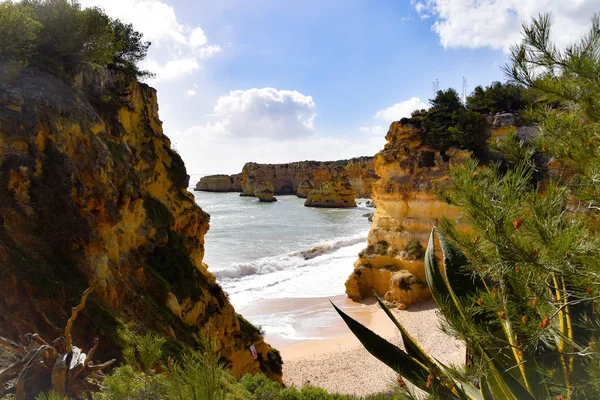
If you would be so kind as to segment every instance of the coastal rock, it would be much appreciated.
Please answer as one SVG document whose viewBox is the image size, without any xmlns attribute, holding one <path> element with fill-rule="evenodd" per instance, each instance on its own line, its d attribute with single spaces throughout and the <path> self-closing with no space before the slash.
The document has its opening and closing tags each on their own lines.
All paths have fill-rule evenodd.
<svg viewBox="0 0 600 400">
<path fill-rule="evenodd" d="M 269 182 L 263 182 L 257 186 L 254 192 L 254 196 L 258 198 L 260 202 L 273 202 L 278 200 L 274 196 L 274 190 L 273 185 Z"/>
<path fill-rule="evenodd" d="M 220 192 L 242 192 L 241 183 L 241 172 L 240 174 L 230 175 L 211 175 L 202 177 L 196 185 L 194 191 Z"/>
<path fill-rule="evenodd" d="M 122 323 L 135 323 L 137 329 L 154 331 L 167 337 L 166 351 L 176 353 L 186 345 L 197 349 L 201 335 L 209 334 L 216 340 L 220 353 L 235 375 L 264 372 L 273 379 L 281 381 L 281 359 L 278 352 L 265 343 L 260 332 L 236 312 L 204 261 L 204 237 L 209 227 L 209 216 L 195 203 L 193 195 L 187 191 L 189 179 L 182 159 L 172 148 L 162 129 L 155 90 L 120 72 L 88 65 L 81 67 L 71 82 L 33 68 L 10 68 L 0 62 L 0 100 L 0 128 L 0 285 L 0 335 L 13 338 L 27 332 L 38 332 L 44 338 L 54 338 L 66 322 L 85 289 L 95 283 L 95 288 L 72 331 L 75 341 L 90 349 L 94 336 L 101 338 L 97 355 L 101 360 L 120 356 L 118 330 Z M 254 343 L 259 357 L 254 359 L 249 349 Z"/>
<path fill-rule="evenodd" d="M 334 182 L 328 182 L 323 184 L 318 188 L 310 192 L 304 205 L 308 207 L 344 208 L 345 207 L 356 207 L 356 203 L 355 199 L 356 195 L 347 177 L 344 177 Z"/>
<path fill-rule="evenodd" d="M 373 185 L 373 199 L 376 206 L 372 227 L 368 236 L 368 247 L 359 253 L 359 257 L 354 266 L 354 270 L 346 282 L 346 293 L 351 299 L 358 301 L 372 295 L 373 290 L 387 301 L 393 303 L 401 303 L 406 306 L 431 296 L 426 284 L 423 257 L 430 230 L 439 216 L 446 215 L 451 218 L 459 215 L 460 210 L 439 200 L 433 190 L 448 183 L 448 168 L 468 157 L 470 153 L 451 149 L 444 154 L 423 144 L 416 128 L 395 121 L 391 125 L 386 137 L 387 143 L 382 151 L 375 156 L 374 164 L 376 173 L 382 178 Z"/>
<path fill-rule="evenodd" d="M 511 113 L 499 113 L 494 116 L 493 124 L 492 122 L 492 124 L 494 128 L 499 128 L 516 125 L 516 119 L 515 114 Z"/>
<path fill-rule="evenodd" d="M 360 157 L 352 159 L 331 162 L 305 161 L 283 164 L 268 164 L 246 163 L 242 171 L 241 183 L 243 196 L 253 196 L 255 188 L 262 182 L 271 182 L 274 188 L 274 195 L 295 195 L 305 199 L 311 191 L 325 183 L 335 181 L 338 175 L 344 173 L 347 177 L 358 197 L 371 197 L 372 184 L 379 178 L 374 172 L 373 157 Z"/>
<path fill-rule="evenodd" d="M 296 192 L 297 197 L 302 198 L 307 198 L 310 193 L 311 192 L 315 189 L 313 185 L 308 181 L 302 181 L 298 186 Z"/>
</svg>

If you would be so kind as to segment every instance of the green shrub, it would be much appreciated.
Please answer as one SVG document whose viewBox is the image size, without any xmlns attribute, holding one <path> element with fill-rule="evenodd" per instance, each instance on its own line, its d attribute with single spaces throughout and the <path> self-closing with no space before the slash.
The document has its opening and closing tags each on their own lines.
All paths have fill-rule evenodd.
<svg viewBox="0 0 600 400">
<path fill-rule="evenodd" d="M 7 2 L 0 4 L 0 56 L 18 61 L 32 64 L 59 74 L 72 74 L 78 65 L 84 62 L 88 62 L 121 70 L 132 76 L 139 77 L 152 76 L 149 72 L 140 70 L 136 65 L 146 57 L 150 43 L 142 41 L 142 36 L 129 25 L 112 19 L 101 9 L 97 7 L 82 9 L 78 2 L 65 0 L 23 0 L 19 2 Z"/>
<path fill-rule="evenodd" d="M 472 159 L 450 170 L 451 185 L 442 192 L 443 199 L 463 210 L 459 223 L 469 225 L 469 233 L 458 229 L 454 221 L 443 218 L 432 232 L 425 257 L 427 283 L 445 321 L 444 330 L 465 342 L 467 350 L 467 364 L 460 368 L 446 366 L 436 361 L 419 346 L 379 299 L 382 307 L 400 330 L 405 351 L 381 338 L 337 309 L 339 313 L 367 350 L 419 388 L 443 399 L 600 399 L 600 354 L 597 349 L 600 332 L 599 306 L 600 238 L 598 229 L 600 217 L 600 162 L 598 158 L 600 121 L 600 17 L 594 15 L 590 33 L 562 52 L 550 43 L 550 17 L 542 16 L 524 27 L 524 41 L 510 51 L 512 64 L 505 69 L 514 80 L 534 89 L 546 102 L 561 106 L 557 108 L 538 107 L 526 113 L 540 128 L 539 138 L 529 145 L 512 136 L 498 147 L 507 155 L 505 165 L 489 164 L 481 167 Z M 561 165 L 541 180 L 533 177 L 539 171 L 536 159 L 540 151 L 554 157 Z M 436 254 L 436 236 L 440 242 L 442 266 Z"/>
<path fill-rule="evenodd" d="M 467 107 L 473 111 L 485 114 L 493 114 L 503 112 L 509 112 L 516 113 L 533 104 L 534 96 L 531 90 L 522 85 L 510 82 L 505 83 L 497 82 L 493 82 L 492 84 L 484 88 L 480 86 L 475 87 L 474 91 L 467 98 Z"/>
<path fill-rule="evenodd" d="M 23 7 L 19 7 L 10 2 L 0 3 L 0 56 L 3 58 L 14 58 L 23 57 L 27 58 L 31 56 L 35 49 L 35 41 L 42 27 L 41 23 L 35 19 L 31 9 Z"/>
</svg>

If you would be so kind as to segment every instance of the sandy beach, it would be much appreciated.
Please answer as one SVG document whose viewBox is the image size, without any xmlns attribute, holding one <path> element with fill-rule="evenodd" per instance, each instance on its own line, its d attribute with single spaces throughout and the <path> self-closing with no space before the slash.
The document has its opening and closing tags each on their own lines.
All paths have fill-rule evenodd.
<svg viewBox="0 0 600 400">
<path fill-rule="evenodd" d="M 334 392 L 359 396 L 388 391 L 395 380 L 396 374 L 389 368 L 370 355 L 350 332 L 346 326 L 333 310 L 328 299 L 289 299 L 277 302 L 279 308 L 306 306 L 310 310 L 306 320 L 311 321 L 311 313 L 325 315 L 320 321 L 306 328 L 305 335 L 315 334 L 326 339 L 292 341 L 268 335 L 266 339 L 280 350 L 284 361 L 283 371 L 285 385 L 299 387 L 309 384 Z M 394 312 L 398 319 L 420 344 L 423 348 L 442 362 L 459 364 L 464 361 L 464 346 L 458 341 L 440 332 L 434 301 L 430 301 L 414 305 L 407 310 Z M 337 296 L 331 299 L 335 304 L 357 320 L 388 340 L 402 347 L 398 331 L 380 307 L 374 301 L 367 304 L 353 302 L 345 296 Z"/>
</svg>

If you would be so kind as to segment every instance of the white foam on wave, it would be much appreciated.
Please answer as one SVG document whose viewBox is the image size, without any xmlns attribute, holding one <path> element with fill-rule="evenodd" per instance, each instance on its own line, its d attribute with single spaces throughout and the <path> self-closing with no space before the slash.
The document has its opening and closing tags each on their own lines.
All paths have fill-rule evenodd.
<svg viewBox="0 0 600 400">
<path fill-rule="evenodd" d="M 265 275 L 279 271 L 305 267 L 311 265 L 307 261 L 324 255 L 333 253 L 340 249 L 367 242 L 366 232 L 358 235 L 351 236 L 328 242 L 317 243 L 309 249 L 292 252 L 287 254 L 263 258 L 247 263 L 236 263 L 226 268 L 213 271 L 213 274 L 220 280 L 226 280 L 237 279 L 254 275 Z"/>
</svg>

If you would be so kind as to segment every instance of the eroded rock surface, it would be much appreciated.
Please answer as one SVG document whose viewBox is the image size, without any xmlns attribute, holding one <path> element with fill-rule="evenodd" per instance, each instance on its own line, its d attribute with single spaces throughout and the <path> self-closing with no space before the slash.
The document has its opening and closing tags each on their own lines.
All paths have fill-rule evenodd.
<svg viewBox="0 0 600 400">
<path fill-rule="evenodd" d="M 310 192 L 304 205 L 308 207 L 341 208 L 350 207 L 356 207 L 356 200 L 355 202 L 356 193 L 346 176 L 342 176 L 334 182 L 328 182 L 323 184 L 318 188 Z"/>
<path fill-rule="evenodd" d="M 255 197 L 257 197 L 260 202 L 273 202 L 278 200 L 274 196 L 274 190 L 273 185 L 269 182 L 261 182 L 256 188 L 254 192 Z"/>
<path fill-rule="evenodd" d="M 439 199 L 434 192 L 434 188 L 448 184 L 448 168 L 453 164 L 461 161 L 470 154 L 452 148 L 444 154 L 423 144 L 416 129 L 409 125 L 393 122 L 387 134 L 385 148 L 374 157 L 375 172 L 382 178 L 373 185 L 373 199 L 376 206 L 372 227 L 368 237 L 368 247 L 360 253 L 353 272 L 346 282 L 346 294 L 355 301 L 371 296 L 373 289 L 387 301 L 398 304 L 402 308 L 431 296 L 425 279 L 423 256 L 430 230 L 441 215 L 446 215 L 451 218 L 458 215 L 459 209 L 448 205 Z"/>
<path fill-rule="evenodd" d="M 361 157 L 348 160 L 343 160 L 332 162 L 304 161 L 285 164 L 268 164 L 246 163 L 243 169 L 241 182 L 242 190 L 242 195 L 252 196 L 257 186 L 263 182 L 269 182 L 274 186 L 274 195 L 296 195 L 302 198 L 306 198 L 312 190 L 319 188 L 323 183 L 334 182 L 340 173 L 345 173 L 353 189 L 358 197 L 371 197 L 372 185 L 378 178 L 373 167 L 373 157 Z"/>
<path fill-rule="evenodd" d="M 241 172 L 240 174 L 230 175 L 211 175 L 203 177 L 199 180 L 195 187 L 194 191 L 221 192 L 242 192 L 241 183 Z"/>
<path fill-rule="evenodd" d="M 0 263 L 2 270 L 0 277 L 0 335 L 14 337 L 33 331 L 53 339 L 66 321 L 85 288 L 95 282 L 95 288 L 72 333 L 88 349 L 95 334 L 100 337 L 99 357 L 119 356 L 117 330 L 122 322 L 134 321 L 138 328 L 153 330 L 169 337 L 166 352 L 176 352 L 185 344 L 197 347 L 199 337 L 206 332 L 214 337 L 234 374 L 263 371 L 274 379 L 281 379 L 281 360 L 278 352 L 264 342 L 259 331 L 236 313 L 225 294 L 203 262 L 205 235 L 209 227 L 209 216 L 201 210 L 187 190 L 189 178 L 181 158 L 172 148 L 159 120 L 156 90 L 118 72 L 102 68 L 83 67 L 70 84 L 52 75 L 28 68 L 14 68 L 2 63 L 0 67 Z M 260 356 L 255 361 L 249 350 L 252 343 Z"/>
</svg>

